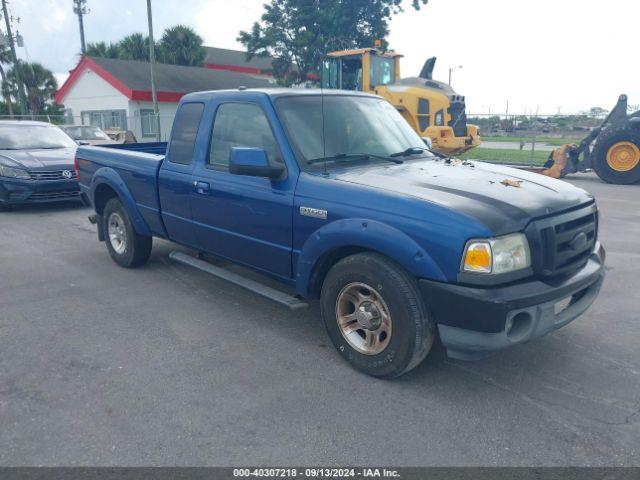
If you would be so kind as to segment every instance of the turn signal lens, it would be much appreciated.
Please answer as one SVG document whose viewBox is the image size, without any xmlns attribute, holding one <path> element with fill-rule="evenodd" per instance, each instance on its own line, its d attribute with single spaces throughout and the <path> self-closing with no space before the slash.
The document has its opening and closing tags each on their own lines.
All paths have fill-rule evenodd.
<svg viewBox="0 0 640 480">
<path fill-rule="evenodd" d="M 491 247 L 488 242 L 476 242 L 468 245 L 465 256 L 464 265 L 463 267 L 464 271 L 473 272 L 490 273 L 492 266 L 492 256 Z"/>
</svg>

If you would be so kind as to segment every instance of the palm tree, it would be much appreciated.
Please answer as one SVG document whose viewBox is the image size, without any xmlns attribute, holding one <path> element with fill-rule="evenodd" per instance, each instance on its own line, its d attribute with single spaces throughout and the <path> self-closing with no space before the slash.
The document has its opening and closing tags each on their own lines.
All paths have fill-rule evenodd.
<svg viewBox="0 0 640 480">
<path fill-rule="evenodd" d="M 195 33 L 195 31 L 188 27 L 183 25 L 176 25 L 165 30 L 159 44 L 160 56 L 160 60 L 164 63 L 193 66 L 201 66 L 203 65 L 206 52 L 202 45 L 203 41 L 201 37 Z"/>
<path fill-rule="evenodd" d="M 31 63 L 19 62 L 17 66 L 20 70 L 20 76 L 23 84 L 19 87 L 18 86 L 15 73 L 16 66 L 7 72 L 6 76 L 7 80 L 3 85 L 3 95 L 10 97 L 12 96 L 17 97 L 18 88 L 24 89 L 28 110 L 31 115 L 37 115 L 45 111 L 52 101 L 55 93 L 58 87 L 57 82 L 52 72 L 38 63 Z"/>
<path fill-rule="evenodd" d="M 108 58 L 120 58 L 121 54 L 119 46 L 116 44 L 111 43 L 107 44 L 104 40 L 99 42 L 91 42 L 87 44 L 86 49 L 86 55 L 88 56 Z"/>
<path fill-rule="evenodd" d="M 149 61 L 149 39 L 140 33 L 134 33 L 127 36 L 118 42 L 118 46 L 120 51 L 120 58 L 134 60 Z"/>
<path fill-rule="evenodd" d="M 0 45 L 0 77 L 2 81 L 3 88 L 7 80 L 6 75 L 3 64 L 7 64 L 11 63 L 12 59 L 11 53 L 9 48 L 5 45 Z M 3 96 L 4 96 L 10 118 L 13 118 L 13 108 L 11 99 L 10 95 L 4 94 L 4 87 L 3 90 Z"/>
</svg>

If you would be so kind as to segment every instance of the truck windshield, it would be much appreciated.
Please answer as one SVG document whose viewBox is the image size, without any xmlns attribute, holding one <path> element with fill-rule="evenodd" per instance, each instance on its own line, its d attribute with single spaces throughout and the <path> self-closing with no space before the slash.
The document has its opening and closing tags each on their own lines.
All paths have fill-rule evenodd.
<svg viewBox="0 0 640 480">
<path fill-rule="evenodd" d="M 77 146 L 73 140 L 59 128 L 54 126 L 20 125 L 2 125 L 0 128 L 0 150 L 21 150 L 48 149 L 67 148 Z"/>
<path fill-rule="evenodd" d="M 276 103 L 279 114 L 296 149 L 303 170 L 323 168 L 319 159 L 326 159 L 328 164 L 352 164 L 366 162 L 386 162 L 384 157 L 411 156 L 432 156 L 431 152 L 425 151 L 425 144 L 388 101 L 373 97 L 337 95 L 301 95 L 280 98 Z"/>
</svg>

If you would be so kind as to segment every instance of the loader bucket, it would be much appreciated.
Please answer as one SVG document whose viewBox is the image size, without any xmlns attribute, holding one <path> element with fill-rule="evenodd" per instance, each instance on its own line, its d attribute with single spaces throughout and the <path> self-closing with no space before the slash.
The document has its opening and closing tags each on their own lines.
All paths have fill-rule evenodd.
<svg viewBox="0 0 640 480">
<path fill-rule="evenodd" d="M 565 144 L 553 150 L 550 155 L 549 158 L 545 164 L 545 169 L 539 173 L 555 178 L 559 178 L 563 177 L 567 174 L 566 167 L 568 166 L 570 158 L 570 150 L 576 147 L 575 145 Z"/>
</svg>

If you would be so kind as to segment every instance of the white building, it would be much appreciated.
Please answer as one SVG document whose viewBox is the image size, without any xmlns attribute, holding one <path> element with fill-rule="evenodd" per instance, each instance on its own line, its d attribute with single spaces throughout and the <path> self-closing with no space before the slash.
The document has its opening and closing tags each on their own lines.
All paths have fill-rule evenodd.
<svg viewBox="0 0 640 480">
<path fill-rule="evenodd" d="M 156 123 L 152 117 L 153 111 L 149 64 L 145 62 L 84 56 L 56 94 L 55 101 L 64 105 L 68 115 L 75 124 L 95 125 L 105 129 L 131 130 L 139 141 L 154 141 L 156 137 Z M 273 86 L 273 81 L 264 75 L 243 73 L 228 69 L 192 67 L 162 64 L 156 64 L 154 69 L 161 122 L 161 138 L 167 140 L 180 97 L 186 94 L 196 91 L 237 88 L 241 86 L 256 88 Z"/>
</svg>

